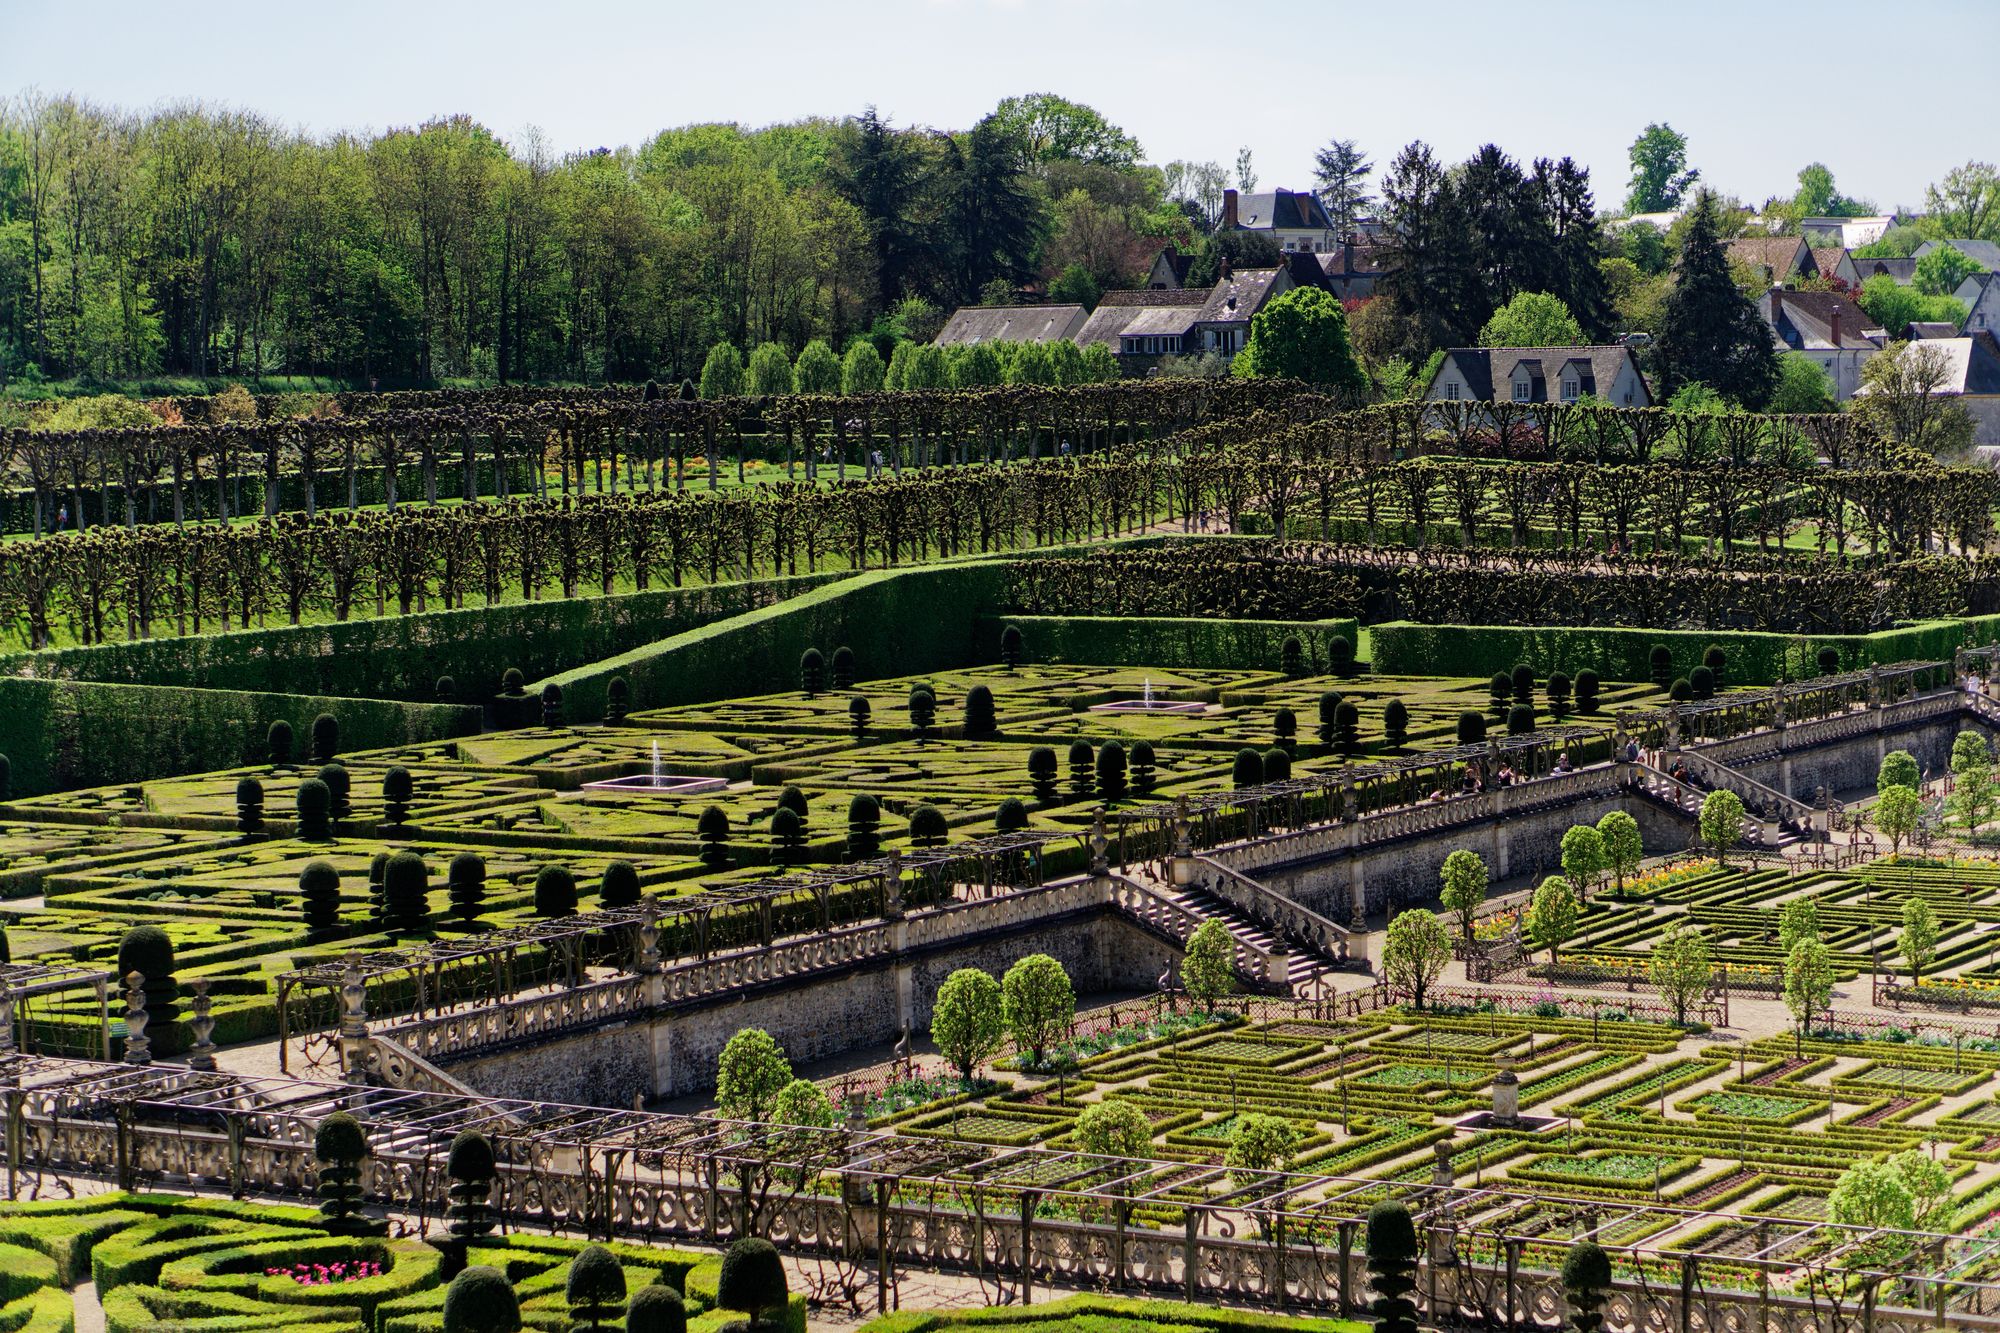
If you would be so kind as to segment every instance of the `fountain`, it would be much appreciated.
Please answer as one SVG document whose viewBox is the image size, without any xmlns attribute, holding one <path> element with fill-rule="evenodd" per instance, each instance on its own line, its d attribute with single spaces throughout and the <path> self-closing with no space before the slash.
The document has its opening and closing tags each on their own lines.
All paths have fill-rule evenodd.
<svg viewBox="0 0 2000 1333">
<path fill-rule="evenodd" d="M 620 792 L 644 795 L 683 796 L 723 790 L 729 784 L 722 778 L 672 774 L 667 771 L 659 742 L 655 740 L 651 745 L 650 768 L 647 772 L 581 784 L 582 790 Z"/>
<path fill-rule="evenodd" d="M 1138 713 L 1199 714 L 1206 711 L 1207 704 L 1197 701 L 1174 701 L 1155 698 L 1151 680 L 1148 676 L 1144 679 L 1141 696 L 1137 699 L 1122 699 L 1091 706 L 1088 711 L 1106 713 Z"/>
</svg>

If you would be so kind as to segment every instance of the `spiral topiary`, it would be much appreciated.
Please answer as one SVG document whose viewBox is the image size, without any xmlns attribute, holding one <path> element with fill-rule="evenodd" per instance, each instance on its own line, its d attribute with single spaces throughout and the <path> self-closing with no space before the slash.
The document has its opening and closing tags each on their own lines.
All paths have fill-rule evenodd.
<svg viewBox="0 0 2000 1333">
<path fill-rule="evenodd" d="M 494 1267 L 477 1266 L 464 1269 L 452 1279 L 445 1291 L 442 1319 L 443 1333 L 520 1333 L 522 1326 L 518 1297 L 503 1272 Z"/>
<path fill-rule="evenodd" d="M 497 1160 L 490 1141 L 480 1132 L 467 1130 L 458 1134 L 449 1147 L 446 1166 L 448 1184 L 447 1233 L 458 1240 L 473 1240 L 488 1234 L 495 1228 L 495 1220 L 491 1206 L 491 1187 L 497 1176 Z"/>
<path fill-rule="evenodd" d="M 272 721 L 267 731 L 267 745 L 270 765 L 274 767 L 287 767 L 291 762 L 294 745 L 294 732 L 289 722 L 283 719 Z"/>
<path fill-rule="evenodd" d="M 717 1304 L 723 1308 L 744 1313 L 755 1328 L 767 1313 L 783 1309 L 789 1300 L 788 1282 L 779 1255 L 770 1241 L 755 1237 L 746 1237 L 733 1242 L 724 1253 L 717 1291 Z"/>
<path fill-rule="evenodd" d="M 614 676 L 607 685 L 605 721 L 609 724 L 614 725 L 622 724 L 630 709 L 631 695 L 629 683 L 623 676 Z"/>
<path fill-rule="evenodd" d="M 312 758 L 317 763 L 326 764 L 331 762 L 339 753 L 339 723 L 332 713 L 321 713 L 315 717 L 311 725 Z"/>
<path fill-rule="evenodd" d="M 452 914 L 461 921 L 470 923 L 478 918 L 485 898 L 486 867 L 483 858 L 475 852 L 463 851 L 456 854 L 448 864 L 447 875 L 448 897 Z"/>
<path fill-rule="evenodd" d="M 403 932 L 424 932 L 430 927 L 428 868 L 420 854 L 403 849 L 390 857 L 383 873 L 383 924 L 388 930 Z"/>
<path fill-rule="evenodd" d="M 410 804 L 414 794 L 414 780 L 409 770 L 405 766 L 397 765 L 389 768 L 384 774 L 382 788 L 385 810 L 385 822 L 392 826 L 401 826 L 407 822 Z"/>
<path fill-rule="evenodd" d="M 565 1283 L 564 1295 L 572 1321 L 571 1333 L 601 1333 L 616 1326 L 619 1309 L 626 1297 L 626 1285 L 622 1267 L 609 1251 L 601 1245 L 591 1244 L 584 1247 L 571 1263 Z"/>
<path fill-rule="evenodd" d="M 574 876 L 566 867 L 545 864 L 538 872 L 534 884 L 533 897 L 535 914 L 547 918 L 565 917 L 577 913 L 578 897 Z"/>
<path fill-rule="evenodd" d="M 866 697 L 856 696 L 850 700 L 848 708 L 851 734 L 858 740 L 864 736 L 871 722 L 872 708 Z"/>
<path fill-rule="evenodd" d="M 325 783 L 316 778 L 310 778 L 300 783 L 295 794 L 298 837 L 307 840 L 328 840 L 331 836 L 331 794 Z"/>
<path fill-rule="evenodd" d="M 378 1229 L 362 1213 L 364 1194 L 361 1184 L 361 1164 L 371 1153 L 361 1124 L 347 1112 L 335 1112 L 321 1121 L 315 1131 L 314 1154 L 318 1167 L 318 1187 L 322 1227 L 335 1234 L 360 1234 Z"/>
<path fill-rule="evenodd" d="M 237 831 L 246 835 L 254 835 L 262 830 L 264 822 L 263 817 L 264 791 L 262 783 L 255 778 L 245 776 L 236 785 Z"/>
<path fill-rule="evenodd" d="M 328 789 L 330 796 L 329 817 L 335 827 L 350 817 L 352 812 L 350 800 L 350 774 L 343 764 L 329 763 L 319 769 L 316 776 Z"/>
<path fill-rule="evenodd" d="M 621 908 L 636 905 L 641 899 L 641 888 L 638 873 L 632 864 L 623 860 L 615 860 L 607 863 L 602 877 L 600 891 L 600 906 L 604 908 Z"/>
<path fill-rule="evenodd" d="M 335 866 L 324 860 L 312 860 L 301 870 L 298 883 L 303 915 L 308 927 L 309 938 L 323 938 L 335 932 L 339 925 L 339 873 Z"/>
<path fill-rule="evenodd" d="M 687 1318 L 684 1300 L 680 1292 L 663 1281 L 657 1280 L 633 1293 L 626 1307 L 625 1333 L 686 1333 Z"/>
<path fill-rule="evenodd" d="M 1418 1251 L 1416 1231 L 1407 1207 L 1399 1203 L 1387 1201 L 1375 1205 L 1367 1216 L 1365 1250 L 1370 1289 L 1375 1293 L 1370 1307 L 1376 1333 L 1418 1333 L 1417 1310 L 1411 1295 L 1416 1286 Z"/>
</svg>

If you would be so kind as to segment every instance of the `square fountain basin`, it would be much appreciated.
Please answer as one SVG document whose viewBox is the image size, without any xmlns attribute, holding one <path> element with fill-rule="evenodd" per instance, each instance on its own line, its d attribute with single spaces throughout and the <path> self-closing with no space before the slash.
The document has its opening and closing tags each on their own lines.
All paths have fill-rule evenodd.
<svg viewBox="0 0 2000 1333">
<path fill-rule="evenodd" d="M 1133 713 L 1198 714 L 1206 711 L 1207 704 L 1193 701 L 1137 700 L 1119 700 L 1091 706 L 1088 711 L 1095 713 Z"/>
<path fill-rule="evenodd" d="M 646 773 L 586 783 L 581 786 L 584 791 L 608 791 L 643 795 L 672 796 L 690 795 L 725 790 L 729 783 L 723 778 L 667 774 L 657 776 Z"/>
</svg>

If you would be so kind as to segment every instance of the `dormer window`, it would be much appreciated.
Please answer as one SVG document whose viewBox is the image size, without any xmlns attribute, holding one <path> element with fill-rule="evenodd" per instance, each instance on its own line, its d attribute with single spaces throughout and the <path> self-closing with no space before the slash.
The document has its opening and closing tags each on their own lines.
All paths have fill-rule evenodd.
<svg viewBox="0 0 2000 1333">
<path fill-rule="evenodd" d="M 1564 376 L 1561 386 L 1561 397 L 1563 402 L 1575 402 L 1580 396 L 1578 379 L 1572 374 Z"/>
<path fill-rule="evenodd" d="M 1532 401 L 1532 383 L 1529 377 L 1524 374 L 1517 373 L 1512 381 L 1512 400 L 1517 403 L 1526 403 Z"/>
</svg>

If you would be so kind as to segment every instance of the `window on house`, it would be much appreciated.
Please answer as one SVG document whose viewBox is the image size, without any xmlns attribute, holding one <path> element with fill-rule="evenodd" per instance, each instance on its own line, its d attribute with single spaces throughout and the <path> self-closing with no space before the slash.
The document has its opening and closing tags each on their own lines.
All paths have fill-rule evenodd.
<svg viewBox="0 0 2000 1333">
<path fill-rule="evenodd" d="M 1512 392 L 1513 402 L 1522 403 L 1531 401 L 1531 382 L 1527 379 L 1518 377 L 1513 381 Z"/>
<path fill-rule="evenodd" d="M 1633 392 L 1628 388 L 1624 393 L 1623 397 L 1625 405 L 1631 405 L 1633 401 Z"/>
<path fill-rule="evenodd" d="M 1448 382 L 1445 386 L 1445 397 L 1447 400 L 1456 401 L 1460 399 L 1460 386 L 1456 381 Z"/>
<path fill-rule="evenodd" d="M 1975 316 L 1975 328 L 1984 329 L 1987 324 L 1987 317 L 1983 313 Z"/>
<path fill-rule="evenodd" d="M 1579 397 L 1578 382 L 1573 378 L 1567 378 L 1562 382 L 1561 393 L 1564 402 L 1574 402 Z"/>
</svg>

